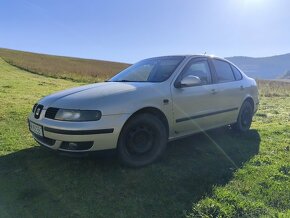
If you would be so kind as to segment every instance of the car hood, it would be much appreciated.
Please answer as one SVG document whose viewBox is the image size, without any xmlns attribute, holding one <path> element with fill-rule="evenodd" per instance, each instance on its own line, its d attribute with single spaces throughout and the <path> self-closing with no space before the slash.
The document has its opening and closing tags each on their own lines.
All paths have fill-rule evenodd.
<svg viewBox="0 0 290 218">
<path fill-rule="evenodd" d="M 62 91 L 45 97 L 39 101 L 39 104 L 43 104 L 45 108 L 52 107 L 68 109 L 95 110 L 102 110 L 103 114 L 106 113 L 112 114 L 117 113 L 113 109 L 125 103 L 127 104 L 134 101 L 134 99 L 139 98 L 142 94 L 146 93 L 146 90 L 151 90 L 156 84 L 152 83 L 128 82 L 102 82 L 104 83 L 99 83 L 88 85 L 78 87 Z M 124 110 L 120 110 L 120 114 L 124 112 Z"/>
</svg>

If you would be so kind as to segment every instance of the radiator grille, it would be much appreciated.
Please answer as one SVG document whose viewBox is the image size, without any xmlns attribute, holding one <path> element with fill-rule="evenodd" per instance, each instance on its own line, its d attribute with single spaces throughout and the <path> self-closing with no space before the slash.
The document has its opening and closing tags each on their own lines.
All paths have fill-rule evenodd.
<svg viewBox="0 0 290 218">
<path fill-rule="evenodd" d="M 55 108 L 51 107 L 47 109 L 45 115 L 46 118 L 53 119 L 55 118 L 56 114 L 57 113 L 59 109 L 57 108 Z"/>
</svg>

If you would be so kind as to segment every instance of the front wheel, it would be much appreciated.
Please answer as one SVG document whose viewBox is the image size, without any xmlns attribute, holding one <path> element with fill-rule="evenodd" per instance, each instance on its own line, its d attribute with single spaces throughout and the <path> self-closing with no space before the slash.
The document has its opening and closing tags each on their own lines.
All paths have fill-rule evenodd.
<svg viewBox="0 0 290 218">
<path fill-rule="evenodd" d="M 128 166 L 133 167 L 141 167 L 151 163 L 158 159 L 162 154 L 166 147 L 167 141 L 167 132 L 165 127 L 163 123 L 156 116 L 149 114 L 139 114 L 132 118 L 126 123 L 121 132 L 118 143 L 118 156 L 122 163 Z"/>
<path fill-rule="evenodd" d="M 233 126 L 234 129 L 239 131 L 244 132 L 250 129 L 251 123 L 252 123 L 253 113 L 253 109 L 252 105 L 249 101 L 245 101 L 242 105 L 240 109 L 240 110 L 237 121 Z"/>
</svg>

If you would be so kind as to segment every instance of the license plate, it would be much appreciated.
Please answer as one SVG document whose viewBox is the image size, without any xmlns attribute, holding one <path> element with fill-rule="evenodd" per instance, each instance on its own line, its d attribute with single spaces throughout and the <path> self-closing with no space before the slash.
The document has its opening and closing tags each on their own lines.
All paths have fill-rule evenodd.
<svg viewBox="0 0 290 218">
<path fill-rule="evenodd" d="M 29 125 L 30 131 L 37 135 L 44 137 L 43 136 L 43 131 L 42 126 L 39 125 L 32 122 L 29 122 Z"/>
</svg>

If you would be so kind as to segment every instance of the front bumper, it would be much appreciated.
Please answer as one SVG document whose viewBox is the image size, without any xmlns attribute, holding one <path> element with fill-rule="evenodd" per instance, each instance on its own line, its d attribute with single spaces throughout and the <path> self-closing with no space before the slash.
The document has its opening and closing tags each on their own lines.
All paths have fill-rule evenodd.
<svg viewBox="0 0 290 218">
<path fill-rule="evenodd" d="M 112 149 L 116 148 L 120 132 L 124 124 L 130 115 L 128 114 L 123 114 L 103 116 L 100 120 L 96 121 L 83 122 L 79 122 L 61 121 L 45 118 L 43 114 L 45 114 L 45 110 L 43 110 L 42 114 L 37 120 L 34 116 L 32 112 L 28 118 L 28 122 L 32 122 L 43 127 L 43 137 L 37 135 L 32 133 L 33 138 L 41 145 L 47 148 L 58 151 L 75 153 L 95 151 L 101 150 Z"/>
</svg>

